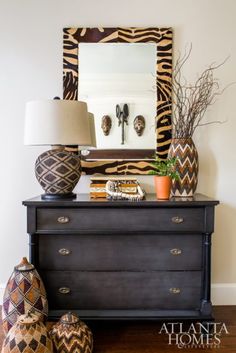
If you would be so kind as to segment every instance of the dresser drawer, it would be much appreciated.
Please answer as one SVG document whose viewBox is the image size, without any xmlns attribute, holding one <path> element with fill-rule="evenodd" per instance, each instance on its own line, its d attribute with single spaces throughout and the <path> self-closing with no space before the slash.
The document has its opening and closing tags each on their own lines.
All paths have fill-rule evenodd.
<svg viewBox="0 0 236 353">
<path fill-rule="evenodd" d="M 46 286 L 49 300 L 49 307 L 51 310 L 55 308 L 67 310 L 80 309 L 145 309 L 195 309 L 199 308 L 201 296 L 201 273 L 196 271 L 194 272 L 180 272 L 176 271 L 168 272 L 92 272 L 61 271 L 57 272 L 53 271 L 41 272 L 41 274 Z"/>
<path fill-rule="evenodd" d="M 111 208 L 95 207 L 93 208 L 37 208 L 36 228 L 38 232 L 54 231 L 91 232 L 101 233 L 102 232 L 132 232 L 155 231 L 184 231 L 203 232 L 205 228 L 204 207 L 194 208 L 141 208 Z"/>
<path fill-rule="evenodd" d="M 104 271 L 109 270 L 113 271 L 120 270 L 135 270 L 139 271 L 146 270 L 200 270 L 202 265 L 202 236 L 186 234 L 184 235 L 100 235 L 99 237 L 95 235 L 65 235 L 39 235 L 39 268 L 49 270 L 85 270 L 92 271 L 97 270 Z"/>
</svg>

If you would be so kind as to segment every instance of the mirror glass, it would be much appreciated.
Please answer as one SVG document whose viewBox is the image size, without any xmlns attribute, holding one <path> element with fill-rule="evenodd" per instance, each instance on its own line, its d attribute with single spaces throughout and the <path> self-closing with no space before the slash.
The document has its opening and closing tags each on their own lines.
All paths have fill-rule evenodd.
<svg viewBox="0 0 236 353">
<path fill-rule="evenodd" d="M 156 149 L 155 125 L 156 109 L 156 43 L 79 43 L 79 76 L 78 99 L 87 102 L 89 111 L 93 113 L 95 118 L 97 149 Z M 129 115 L 127 119 L 128 125 L 124 124 L 124 144 L 121 144 L 122 138 L 122 127 L 118 125 L 118 119 L 116 116 L 116 105 L 119 104 L 122 110 L 125 102 L 128 106 Z M 140 137 L 134 129 L 134 120 L 137 115 L 142 115 L 145 119 L 145 129 Z M 112 125 L 109 134 L 105 136 L 101 127 L 102 119 L 106 115 L 110 116 Z"/>
</svg>

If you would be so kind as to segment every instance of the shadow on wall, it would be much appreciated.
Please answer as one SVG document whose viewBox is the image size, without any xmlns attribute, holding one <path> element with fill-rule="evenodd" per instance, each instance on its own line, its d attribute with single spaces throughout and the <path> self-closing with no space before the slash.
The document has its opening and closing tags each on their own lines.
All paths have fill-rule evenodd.
<svg viewBox="0 0 236 353">
<path fill-rule="evenodd" d="M 222 202 L 220 205 L 216 207 L 215 228 L 215 233 L 213 236 L 213 254 L 212 258 L 213 270 L 213 282 L 220 283 L 236 283 L 235 260 L 235 256 L 236 240 L 235 235 L 232 231 L 236 228 L 236 208 Z"/>
<path fill-rule="evenodd" d="M 236 244 L 236 239 L 233 233 L 233 229 L 236 229 L 236 209 L 228 204 L 224 203 L 220 203 L 216 208 L 215 221 L 215 233 L 213 237 L 212 255 L 213 259 L 212 263 L 213 267 L 213 282 L 220 283 L 236 283 L 236 275 L 234 267 L 235 250 Z M 219 173 L 218 166 L 219 160 L 216 159 L 216 154 L 211 149 L 207 140 L 208 138 L 208 134 L 204 134 L 204 138 L 199 141 L 198 139 L 198 146 L 200 166 L 199 175 L 199 183 L 197 191 L 211 197 L 216 198 L 218 197 Z"/>
<path fill-rule="evenodd" d="M 217 193 L 218 175 L 218 167 L 215 155 L 212 151 L 207 142 L 206 136 L 205 139 L 201 139 L 201 141 L 198 141 L 197 147 L 199 155 L 199 179 L 198 184 L 197 191 L 210 197 L 214 197 Z"/>
</svg>

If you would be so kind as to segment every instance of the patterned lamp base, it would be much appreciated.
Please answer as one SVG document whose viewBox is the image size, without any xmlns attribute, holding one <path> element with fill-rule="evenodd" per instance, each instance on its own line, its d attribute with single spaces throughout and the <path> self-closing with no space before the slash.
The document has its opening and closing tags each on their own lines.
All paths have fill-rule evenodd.
<svg viewBox="0 0 236 353">
<path fill-rule="evenodd" d="M 45 191 L 45 195 L 42 196 L 43 199 L 50 199 L 71 198 L 75 196 L 72 192 L 74 188 L 79 180 L 81 175 L 81 161 L 80 156 L 71 152 L 61 149 L 53 149 L 43 153 L 37 158 L 35 166 L 35 172 L 37 180 Z"/>
</svg>

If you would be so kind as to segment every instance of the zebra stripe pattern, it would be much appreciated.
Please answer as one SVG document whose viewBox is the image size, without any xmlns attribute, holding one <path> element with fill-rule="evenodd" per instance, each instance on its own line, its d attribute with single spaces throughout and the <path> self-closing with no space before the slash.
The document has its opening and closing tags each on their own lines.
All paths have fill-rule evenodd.
<svg viewBox="0 0 236 353">
<path fill-rule="evenodd" d="M 113 42 L 126 43 L 135 43 L 146 42 L 156 43 L 157 52 L 156 63 L 156 83 L 157 87 L 156 114 L 156 154 L 163 159 L 167 158 L 169 148 L 171 140 L 171 89 L 172 67 L 172 28 L 155 28 L 151 27 L 137 28 L 125 28 L 119 27 L 117 28 L 64 28 L 63 45 L 63 99 L 75 100 L 78 98 L 79 76 L 78 67 L 79 69 L 79 43 L 87 42 L 94 43 L 109 43 Z M 147 160 L 137 160 L 132 162 L 125 160 L 103 160 L 91 161 L 87 160 L 82 162 L 83 173 L 90 174 L 100 173 L 105 174 L 120 174 L 126 172 L 126 174 L 147 174 L 151 167 Z"/>
</svg>

